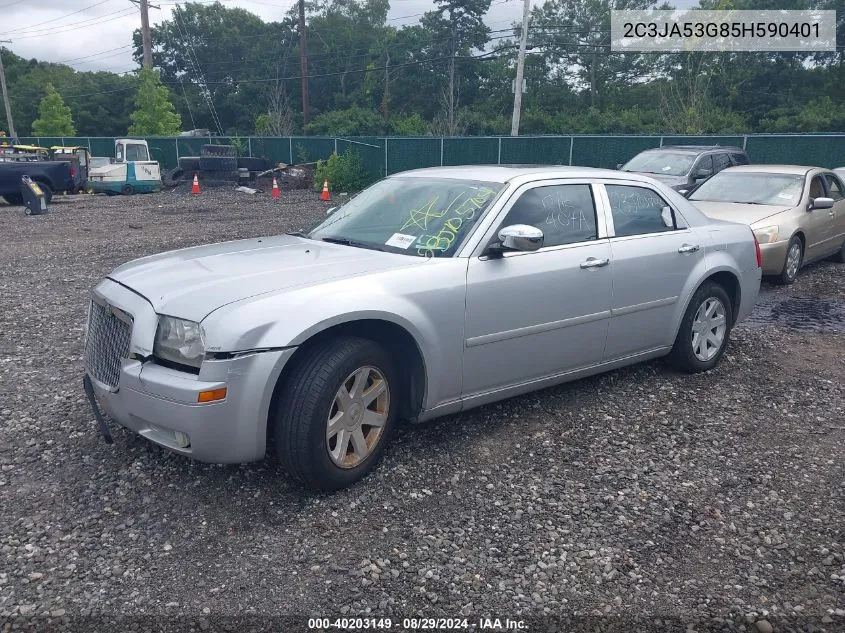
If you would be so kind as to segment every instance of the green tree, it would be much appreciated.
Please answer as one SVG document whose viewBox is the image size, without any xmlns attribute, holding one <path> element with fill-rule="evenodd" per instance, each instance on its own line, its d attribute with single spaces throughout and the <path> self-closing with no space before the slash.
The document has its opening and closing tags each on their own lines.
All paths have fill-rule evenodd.
<svg viewBox="0 0 845 633">
<path fill-rule="evenodd" d="M 32 124 L 33 133 L 37 136 L 65 136 L 72 137 L 77 134 L 73 122 L 71 110 L 64 102 L 61 96 L 51 83 L 46 86 L 46 94 L 41 100 L 39 107 L 39 117 Z"/>
<path fill-rule="evenodd" d="M 132 124 L 128 130 L 128 134 L 142 136 L 169 136 L 178 135 L 181 130 L 181 118 L 170 101 L 167 89 L 162 83 L 157 71 L 150 69 L 142 69 L 139 75 L 140 83 L 136 99 L 136 109 L 131 115 Z"/>
</svg>

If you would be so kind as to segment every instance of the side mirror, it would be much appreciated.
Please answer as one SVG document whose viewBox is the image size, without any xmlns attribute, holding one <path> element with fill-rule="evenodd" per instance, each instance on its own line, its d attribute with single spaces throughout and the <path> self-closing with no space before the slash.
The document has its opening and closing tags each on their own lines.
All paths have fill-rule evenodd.
<svg viewBox="0 0 845 633">
<path fill-rule="evenodd" d="M 708 169 L 699 169 L 694 176 L 695 180 L 703 180 L 709 178 L 712 174 L 712 170 Z"/>
<path fill-rule="evenodd" d="M 504 250 L 512 250 L 526 252 L 532 252 L 537 250 L 543 246 L 544 238 L 543 232 L 538 228 L 529 225 L 517 224 L 504 227 L 499 231 L 498 236 L 500 243 L 500 248 Z"/>
<path fill-rule="evenodd" d="M 810 205 L 809 210 L 828 209 L 832 208 L 834 204 L 834 199 L 827 197 L 818 197 L 812 200 Z"/>
<path fill-rule="evenodd" d="M 668 205 L 661 208 L 661 218 L 665 227 L 672 229 L 675 229 L 674 217 L 671 209 Z"/>
</svg>

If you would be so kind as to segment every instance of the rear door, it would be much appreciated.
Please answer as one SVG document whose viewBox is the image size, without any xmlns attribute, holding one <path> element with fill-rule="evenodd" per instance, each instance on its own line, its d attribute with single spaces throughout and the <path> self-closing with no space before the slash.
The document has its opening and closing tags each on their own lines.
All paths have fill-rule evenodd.
<svg viewBox="0 0 845 633">
<path fill-rule="evenodd" d="M 671 345 L 674 339 L 673 322 L 689 278 L 704 256 L 704 247 L 698 235 L 654 188 L 645 183 L 617 184 L 606 183 L 603 187 L 605 203 L 610 211 L 604 213 L 609 222 L 608 230 L 613 260 L 613 284 L 612 313 L 604 360 L 609 361 L 634 355 Z"/>
</svg>

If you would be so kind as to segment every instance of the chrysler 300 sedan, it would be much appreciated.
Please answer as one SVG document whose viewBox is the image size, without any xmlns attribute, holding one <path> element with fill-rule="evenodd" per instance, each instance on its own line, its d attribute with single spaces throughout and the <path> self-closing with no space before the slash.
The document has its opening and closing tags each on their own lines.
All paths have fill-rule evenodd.
<svg viewBox="0 0 845 633">
<path fill-rule="evenodd" d="M 761 275 L 759 250 L 749 226 L 709 220 L 679 194 L 646 176 L 586 168 L 474 166 L 417 170 L 385 178 L 329 214 L 310 231 L 203 246 L 143 258 L 117 268 L 93 289 L 85 348 L 86 390 L 106 434 L 97 400 L 113 421 L 171 450 L 202 461 L 232 463 L 263 459 L 270 446 L 286 469 L 309 486 L 331 491 L 354 482 L 374 468 L 398 420 L 422 421 L 599 372 L 664 355 L 679 369 L 695 373 L 715 367 L 725 350 L 732 326 L 750 312 L 758 293 Z"/>
<path fill-rule="evenodd" d="M 814 167 L 783 165 L 748 165 L 725 169 L 703 184 L 689 196 L 690 201 L 706 215 L 713 219 L 746 223 L 751 227 L 760 243 L 764 275 L 770 275 L 784 285 L 794 282 L 802 266 L 833 255 L 839 262 L 845 262 L 845 188 L 842 177 L 832 171 Z"/>
</svg>

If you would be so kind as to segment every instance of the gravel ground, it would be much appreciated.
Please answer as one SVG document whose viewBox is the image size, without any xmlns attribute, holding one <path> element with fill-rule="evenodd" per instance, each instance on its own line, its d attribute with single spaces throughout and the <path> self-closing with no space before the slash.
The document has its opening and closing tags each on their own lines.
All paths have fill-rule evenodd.
<svg viewBox="0 0 845 633">
<path fill-rule="evenodd" d="M 115 265 L 142 255 L 184 246 L 306 228 L 329 207 L 309 191 L 285 192 L 280 202 L 217 188 L 194 198 L 182 187 L 160 194 L 122 198 L 80 196 L 57 199 L 49 215 L 25 218 L 22 209 L 0 205 L 0 387 L 4 396 L 0 409 L 0 630 L 305 630 L 306 622 L 280 616 L 391 617 L 396 631 L 403 617 L 465 617 L 471 629 L 484 617 L 512 618 L 538 630 L 845 630 L 845 466 L 845 335 L 829 322 L 813 323 L 812 305 L 839 306 L 845 296 L 843 266 L 825 262 L 812 266 L 788 289 L 765 286 L 764 309 L 737 330 L 721 365 L 705 375 L 681 376 L 657 360 L 401 430 L 379 469 L 359 485 L 328 497 L 305 492 L 271 461 L 241 466 L 203 465 L 171 454 L 119 428 L 112 447 L 101 443 L 81 388 L 81 341 L 87 291 Z M 791 297 L 805 302 L 806 318 L 780 319 L 770 306 Z"/>
</svg>

